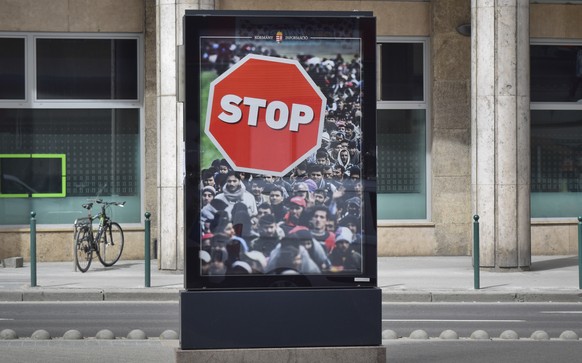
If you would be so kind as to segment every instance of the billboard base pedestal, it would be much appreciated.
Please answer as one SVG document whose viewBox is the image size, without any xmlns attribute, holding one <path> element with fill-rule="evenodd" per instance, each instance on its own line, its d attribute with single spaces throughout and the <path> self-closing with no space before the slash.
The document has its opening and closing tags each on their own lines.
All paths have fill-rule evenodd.
<svg viewBox="0 0 582 363">
<path fill-rule="evenodd" d="M 351 349 L 368 348 L 381 345 L 381 289 L 376 288 L 330 289 L 235 290 L 206 290 L 184 291 L 180 292 L 181 331 L 180 346 L 182 350 L 198 349 L 277 348 L 319 347 L 335 347 L 332 349 L 324 349 L 327 353 L 336 351 L 337 347 L 347 347 Z"/>
<path fill-rule="evenodd" d="M 386 363 L 386 346 L 359 346 L 357 347 L 322 347 L 300 348 L 279 348 L 257 349 L 183 350 L 177 348 L 175 353 L 176 363 L 199 362 L 210 362 L 210 361 L 227 363 L 252 362 L 260 363 L 285 362 L 351 363 Z"/>
</svg>

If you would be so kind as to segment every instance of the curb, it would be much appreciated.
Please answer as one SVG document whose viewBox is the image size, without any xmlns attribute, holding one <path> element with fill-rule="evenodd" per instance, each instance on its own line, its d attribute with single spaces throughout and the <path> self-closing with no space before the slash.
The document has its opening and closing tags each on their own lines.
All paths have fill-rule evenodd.
<svg viewBox="0 0 582 363">
<path fill-rule="evenodd" d="M 384 290 L 382 293 L 382 302 L 387 303 L 410 302 L 416 302 L 420 303 L 429 302 L 481 302 L 485 303 L 490 302 L 561 302 L 565 303 L 582 302 L 582 291 L 510 291 L 506 292 L 477 290 L 473 291 L 436 291 L 432 292 L 428 291 L 388 291 Z"/>
<path fill-rule="evenodd" d="M 549 302 L 578 303 L 582 302 L 582 291 L 509 291 L 505 292 L 477 290 L 473 291 L 460 291 L 456 290 L 448 291 L 390 291 L 382 290 L 382 303 L 402 303 L 477 302 L 487 303 L 494 302 Z M 19 290 L 0 290 L 0 302 L 81 301 L 179 301 L 179 292 L 183 289 L 169 288 L 100 289 L 61 289 L 28 288 Z"/>
<path fill-rule="evenodd" d="M 20 302 L 63 301 L 129 301 L 179 301 L 179 290 L 175 289 L 116 289 L 112 290 L 94 289 L 41 289 L 31 288 L 24 290 L 0 290 L 0 302 Z"/>
</svg>

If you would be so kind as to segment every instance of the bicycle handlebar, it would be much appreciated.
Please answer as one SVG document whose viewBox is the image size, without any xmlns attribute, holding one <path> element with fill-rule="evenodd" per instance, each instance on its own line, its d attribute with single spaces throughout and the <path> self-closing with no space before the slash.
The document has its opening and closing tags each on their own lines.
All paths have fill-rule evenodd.
<svg viewBox="0 0 582 363">
<path fill-rule="evenodd" d="M 117 206 L 122 207 L 124 206 L 126 202 L 125 201 L 121 202 L 104 202 L 103 200 L 99 199 L 95 201 L 97 202 L 95 203 L 102 204 L 105 206 L 113 205 Z"/>
<path fill-rule="evenodd" d="M 105 207 L 112 205 L 122 207 L 125 205 L 126 201 L 120 202 L 104 202 L 103 200 L 99 199 L 95 200 L 96 201 L 94 202 L 98 204 L 103 204 L 104 208 Z M 83 204 L 82 207 L 90 211 L 92 209 L 93 205 L 93 203 L 91 202 L 89 203 Z"/>
</svg>

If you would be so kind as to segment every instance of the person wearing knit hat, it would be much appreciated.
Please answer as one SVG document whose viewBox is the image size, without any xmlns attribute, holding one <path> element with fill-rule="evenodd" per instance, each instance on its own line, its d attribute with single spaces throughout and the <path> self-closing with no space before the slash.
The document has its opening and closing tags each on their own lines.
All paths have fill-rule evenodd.
<svg viewBox="0 0 582 363">
<path fill-rule="evenodd" d="M 210 230 L 212 234 L 216 237 L 216 235 L 222 235 L 226 236 L 231 237 L 235 234 L 234 231 L 233 225 L 227 212 L 223 211 L 218 211 L 210 223 Z"/>
<path fill-rule="evenodd" d="M 311 179 L 306 179 L 304 182 L 308 187 L 309 192 L 312 193 L 318 188 L 318 187 L 315 181 Z"/>
<path fill-rule="evenodd" d="M 202 190 L 202 206 L 204 206 L 212 202 L 216 194 L 216 193 L 215 189 L 211 186 L 205 186 Z"/>
<path fill-rule="evenodd" d="M 310 257 L 322 271 L 328 270 L 331 264 L 324 249 L 321 244 L 314 240 L 311 233 L 307 227 L 302 226 L 298 226 L 290 230 L 288 234 L 289 238 L 298 240 L 301 245 L 306 249 Z"/>
<path fill-rule="evenodd" d="M 309 199 L 309 188 L 307 184 L 305 182 L 301 181 L 302 182 L 297 182 L 293 185 L 292 189 L 294 197 L 295 196 L 299 196 L 303 197 L 308 203 Z"/>
<path fill-rule="evenodd" d="M 258 228 L 259 236 L 250 242 L 250 249 L 261 252 L 265 257 L 269 257 L 270 253 L 276 246 L 279 242 L 283 233 L 277 225 L 275 217 L 271 214 L 267 214 L 260 217 L 258 221 Z"/>
<path fill-rule="evenodd" d="M 357 271 L 361 271 L 362 258 L 360 254 L 352 249 L 350 246 L 353 236 L 349 228 L 345 227 L 339 227 L 336 232 L 336 246 L 330 254 L 329 258 L 332 266 L 331 269 L 334 272 L 351 271 L 349 272 Z"/>
<path fill-rule="evenodd" d="M 346 211 L 348 215 L 350 215 L 354 216 L 358 218 L 361 216 L 361 212 L 362 204 L 361 198 L 356 196 L 357 197 L 352 197 L 346 200 Z"/>
<path fill-rule="evenodd" d="M 293 228 L 298 225 L 305 225 L 306 223 L 302 220 L 302 216 L 305 210 L 307 205 L 305 199 L 300 196 L 296 196 L 288 199 L 287 205 L 289 210 L 285 215 L 283 219 L 284 222 L 279 226 L 281 227 L 287 236 L 289 231 Z"/>
</svg>

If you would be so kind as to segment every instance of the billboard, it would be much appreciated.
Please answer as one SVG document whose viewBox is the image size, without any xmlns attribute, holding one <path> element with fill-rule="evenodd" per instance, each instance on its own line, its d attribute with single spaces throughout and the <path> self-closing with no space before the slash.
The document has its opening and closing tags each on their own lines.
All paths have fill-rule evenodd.
<svg viewBox="0 0 582 363">
<path fill-rule="evenodd" d="M 217 288 L 370 287 L 376 284 L 375 83 L 375 20 L 370 13 L 258 12 L 219 12 L 187 11 L 185 18 L 185 137 L 186 153 L 185 208 L 185 288 Z"/>
</svg>

